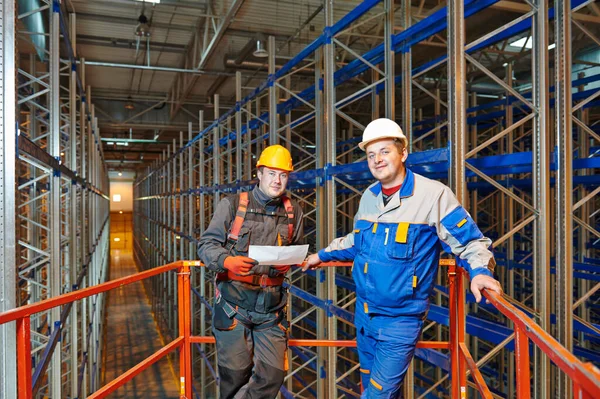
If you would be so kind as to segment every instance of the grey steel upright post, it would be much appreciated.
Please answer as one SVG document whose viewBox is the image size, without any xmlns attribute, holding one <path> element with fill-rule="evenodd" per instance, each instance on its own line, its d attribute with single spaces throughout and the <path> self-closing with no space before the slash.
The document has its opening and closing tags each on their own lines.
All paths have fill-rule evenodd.
<svg viewBox="0 0 600 399">
<path fill-rule="evenodd" d="M 49 60 L 50 82 L 50 104 L 49 127 L 50 139 L 49 154 L 56 159 L 60 159 L 60 72 L 59 45 L 60 37 L 59 14 L 56 10 L 50 13 L 50 55 Z M 49 239 L 50 265 L 49 276 L 50 298 L 61 294 L 62 281 L 61 262 L 61 179 L 58 171 L 53 171 L 50 181 L 49 225 L 50 229 Z M 61 398 L 61 387 L 62 374 L 61 365 L 62 351 L 57 344 L 57 350 L 53 351 L 51 362 L 50 380 L 51 398 Z M 60 329 L 60 307 L 50 310 L 50 320 L 48 324 L 51 330 Z"/>
<path fill-rule="evenodd" d="M 533 151 L 533 201 L 537 214 L 534 224 L 534 265 L 533 269 L 534 285 L 534 307 L 538 312 L 538 324 L 546 331 L 550 331 L 551 297 L 550 254 L 552 220 L 550 214 L 550 162 L 548 137 L 549 105 L 548 93 L 549 89 L 549 81 L 548 72 L 549 68 L 548 43 L 548 6 L 546 0 L 534 0 L 537 10 L 533 20 L 533 26 L 532 71 L 532 97 L 533 103 L 537 108 L 537 114 L 533 123 L 534 146 Z M 550 362 L 548 358 L 540 349 L 536 347 L 533 362 L 534 398 L 546 398 L 550 396 Z"/>
<path fill-rule="evenodd" d="M 0 273 L 3 277 L 0 286 L 0 313 L 16 307 L 16 239 L 15 202 L 16 198 L 15 185 L 16 141 L 16 114 L 15 101 L 16 95 L 15 66 L 15 0 L 0 0 L 0 75 L 0 126 L 2 130 L 0 138 L 0 193 L 3 206 L 0 210 Z M 16 332 L 15 322 L 0 325 L 0 386 L 0 399 L 11 399 L 17 397 Z"/>
<path fill-rule="evenodd" d="M 277 99 L 277 87 L 274 81 L 270 81 L 268 91 L 269 99 L 269 145 L 279 144 L 278 129 Z M 274 78 L 275 70 L 275 56 L 276 48 L 274 36 L 268 36 L 268 71 L 270 80 Z"/>
<path fill-rule="evenodd" d="M 334 79 L 335 67 L 335 47 L 332 41 L 324 45 L 324 62 L 325 66 L 324 81 L 324 115 L 326 142 L 326 153 L 327 167 L 336 166 L 336 101 Z M 336 199 L 336 182 L 331 178 L 326 176 L 326 191 L 327 203 L 321 204 L 327 208 L 327 237 L 328 243 L 336 237 L 337 204 Z M 327 398 L 337 398 L 336 377 L 336 371 L 337 347 L 327 347 L 327 366 Z M 335 282 L 336 268 L 327 268 L 327 297 L 333 304 L 337 304 L 337 292 Z M 325 0 L 325 27 L 333 26 L 334 9 L 333 0 Z M 332 316 L 327 319 L 327 339 L 332 340 L 337 340 L 337 319 Z"/>
<path fill-rule="evenodd" d="M 238 182 L 242 181 L 243 177 L 243 172 L 244 170 L 242 160 L 242 155 L 243 139 L 241 135 L 242 127 L 242 122 L 243 110 L 240 108 L 236 110 L 235 117 L 236 145 L 235 163 L 236 167 L 236 181 Z M 236 106 L 241 108 L 242 94 L 242 89 L 241 72 L 237 70 L 235 79 L 236 87 Z M 245 134 L 249 134 L 248 130 Z"/>
<path fill-rule="evenodd" d="M 205 176 L 206 172 L 204 146 L 205 137 L 201 137 L 199 140 L 199 185 L 201 189 L 200 198 L 200 212 L 199 216 L 200 224 L 199 229 L 201 234 L 204 232 L 206 220 L 205 211 L 205 196 L 204 192 L 205 186 Z M 202 398 L 206 397 L 206 366 L 203 361 L 201 364 L 200 389 L 200 397 Z M 206 336 L 206 306 L 201 303 L 200 316 L 200 336 Z M 206 298 L 206 275 L 205 266 L 200 269 L 200 294 L 201 298 Z M 199 111 L 199 130 L 201 133 L 204 129 L 204 111 Z M 202 343 L 201 346 L 202 353 L 206 354 L 206 344 Z"/>
<path fill-rule="evenodd" d="M 555 91 L 557 162 L 556 183 L 556 274 L 557 287 L 556 298 L 556 328 L 559 342 L 571 353 L 573 349 L 573 245 L 572 152 L 572 105 L 571 28 L 571 0 L 555 0 L 555 72 L 556 76 Z M 561 372 L 557 382 L 556 396 L 563 398 L 571 397 L 571 379 Z"/>
<path fill-rule="evenodd" d="M 78 188 L 76 183 L 72 182 L 70 186 L 70 232 L 69 230 L 70 270 L 71 290 L 76 289 L 75 285 L 81 266 L 78 255 L 79 249 L 77 234 L 77 227 L 79 223 L 78 213 L 77 192 Z M 72 171 L 77 172 L 77 117 L 76 113 L 77 109 L 77 72 L 73 65 L 70 74 L 69 94 L 70 126 L 70 162 L 69 166 Z M 71 309 L 69 320 L 70 334 L 70 385 L 71 397 L 76 396 L 78 375 L 76 366 L 78 361 L 78 340 L 79 336 L 78 325 L 78 304 L 74 303 Z M 76 55 L 76 46 L 74 39 L 76 36 L 76 23 L 75 14 L 70 14 L 70 35 L 73 40 L 72 45 L 74 55 Z"/>
<path fill-rule="evenodd" d="M 220 169 L 219 150 L 220 128 L 220 123 L 217 123 L 213 130 L 213 149 L 212 153 L 213 167 L 213 183 L 216 187 L 220 182 Z M 215 121 L 218 121 L 219 117 L 219 95 L 215 93 L 214 98 L 214 112 L 213 116 Z M 213 212 L 216 210 L 220 197 L 218 192 L 215 186 L 215 190 L 213 193 Z"/>
<path fill-rule="evenodd" d="M 465 171 L 466 125 L 465 117 L 466 107 L 466 71 L 464 53 L 464 35 L 465 31 L 464 20 L 464 8 L 462 0 L 449 0 L 447 9 L 448 27 L 447 31 L 448 45 L 448 120 L 450 154 L 449 174 L 450 186 L 461 203 L 465 205 L 466 195 Z"/>
<path fill-rule="evenodd" d="M 326 138 L 324 134 L 323 92 L 319 84 L 315 84 L 315 106 L 316 110 L 315 114 L 316 160 L 316 167 L 320 169 L 324 168 L 326 164 Z M 317 206 L 316 209 L 316 244 L 317 250 L 326 247 L 329 243 L 325 227 L 327 224 L 327 206 Z M 326 386 L 325 381 L 319 376 L 320 370 L 324 369 L 327 362 L 327 349 L 323 347 L 317 347 L 317 354 L 316 372 L 317 384 L 317 398 L 325 398 Z M 317 339 L 326 339 L 327 323 L 327 314 L 325 310 L 319 307 L 316 311 L 317 317 Z M 319 176 L 316 180 L 316 204 L 327 204 L 326 193 L 324 183 Z M 315 81 L 319 82 L 322 77 L 323 49 L 319 48 L 315 53 Z M 325 282 L 321 281 L 320 276 L 323 270 L 317 270 L 316 275 L 316 293 L 319 298 L 327 298 L 327 287 Z"/>
</svg>

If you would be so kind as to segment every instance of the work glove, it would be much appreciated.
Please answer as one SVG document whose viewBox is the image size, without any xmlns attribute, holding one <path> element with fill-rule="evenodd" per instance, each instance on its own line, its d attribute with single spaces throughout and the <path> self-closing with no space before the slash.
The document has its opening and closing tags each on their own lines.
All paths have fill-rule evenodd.
<svg viewBox="0 0 600 399">
<path fill-rule="evenodd" d="M 289 270 L 291 267 L 291 265 L 283 265 L 279 266 L 272 266 L 273 269 L 276 269 L 277 273 L 280 274 L 286 274 Z"/>
<path fill-rule="evenodd" d="M 237 275 L 243 276 L 247 276 L 252 268 L 254 266 L 259 263 L 257 261 L 248 257 L 244 256 L 229 256 L 225 258 L 223 265 L 226 269 Z"/>
</svg>

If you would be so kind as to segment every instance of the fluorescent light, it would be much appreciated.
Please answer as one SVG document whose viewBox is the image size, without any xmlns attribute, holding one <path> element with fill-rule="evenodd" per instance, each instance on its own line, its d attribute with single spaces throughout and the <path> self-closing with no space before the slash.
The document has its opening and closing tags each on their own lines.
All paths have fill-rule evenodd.
<svg viewBox="0 0 600 399">
<path fill-rule="evenodd" d="M 120 238 L 119 237 L 115 237 L 114 240 L 115 242 L 119 242 L 120 240 Z"/>
<path fill-rule="evenodd" d="M 119 171 L 118 174 L 118 176 L 122 176 L 122 172 Z"/>
<path fill-rule="evenodd" d="M 509 45 L 513 47 L 517 47 L 522 48 L 524 45 L 526 49 L 530 49 L 532 48 L 532 44 L 531 37 L 527 36 L 529 37 L 524 37 L 519 39 L 514 42 L 510 43 Z"/>
<path fill-rule="evenodd" d="M 121 195 L 119 194 L 114 194 L 113 197 L 113 202 L 121 202 Z"/>
<path fill-rule="evenodd" d="M 531 37 L 524 37 L 522 38 L 517 40 L 509 44 L 509 46 L 522 48 L 524 45 L 526 49 L 532 49 L 533 47 L 533 41 Z M 556 43 L 553 43 L 548 46 L 548 50 L 550 50 L 556 47 Z"/>
<path fill-rule="evenodd" d="M 120 212 L 119 210 L 119 214 L 123 214 L 123 213 L 122 209 Z"/>
<path fill-rule="evenodd" d="M 107 145 L 113 145 L 116 143 L 112 142 L 107 142 Z"/>
<path fill-rule="evenodd" d="M 508 63 L 505 63 L 501 66 L 506 67 L 508 66 Z"/>
<path fill-rule="evenodd" d="M 128 146 L 128 142 L 116 142 L 116 145 L 119 146 Z"/>
<path fill-rule="evenodd" d="M 161 0 L 133 0 L 135 1 L 142 2 L 146 1 L 144 2 L 150 3 L 159 4 Z"/>
</svg>

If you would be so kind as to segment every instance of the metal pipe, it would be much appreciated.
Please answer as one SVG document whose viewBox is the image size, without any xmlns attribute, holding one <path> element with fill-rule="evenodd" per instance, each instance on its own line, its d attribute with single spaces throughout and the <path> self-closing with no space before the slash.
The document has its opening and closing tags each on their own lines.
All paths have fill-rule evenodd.
<svg viewBox="0 0 600 399">
<path fill-rule="evenodd" d="M 119 68 L 130 69 L 139 69 L 143 70 L 167 72 L 178 73 L 189 73 L 199 75 L 230 76 L 232 77 L 236 74 L 233 72 L 218 71 L 210 70 L 188 69 L 168 67 L 152 66 L 129 64 L 116 63 L 86 60 L 85 63 L 87 65 L 105 67 Z M 76 62 L 80 64 L 81 60 Z"/>
</svg>

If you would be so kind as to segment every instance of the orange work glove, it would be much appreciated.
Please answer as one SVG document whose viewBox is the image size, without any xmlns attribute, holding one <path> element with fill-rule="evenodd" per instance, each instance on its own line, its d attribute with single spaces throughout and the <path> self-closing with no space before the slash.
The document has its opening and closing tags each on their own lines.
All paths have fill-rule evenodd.
<svg viewBox="0 0 600 399">
<path fill-rule="evenodd" d="M 244 276 L 248 275 L 250 271 L 254 265 L 259 263 L 255 260 L 245 256 L 227 256 L 224 261 L 224 267 L 228 270 L 237 275 Z"/>
<path fill-rule="evenodd" d="M 280 266 L 271 266 L 274 268 L 278 271 L 279 274 L 284 274 L 288 272 L 291 267 L 291 265 L 282 265 Z"/>
</svg>

